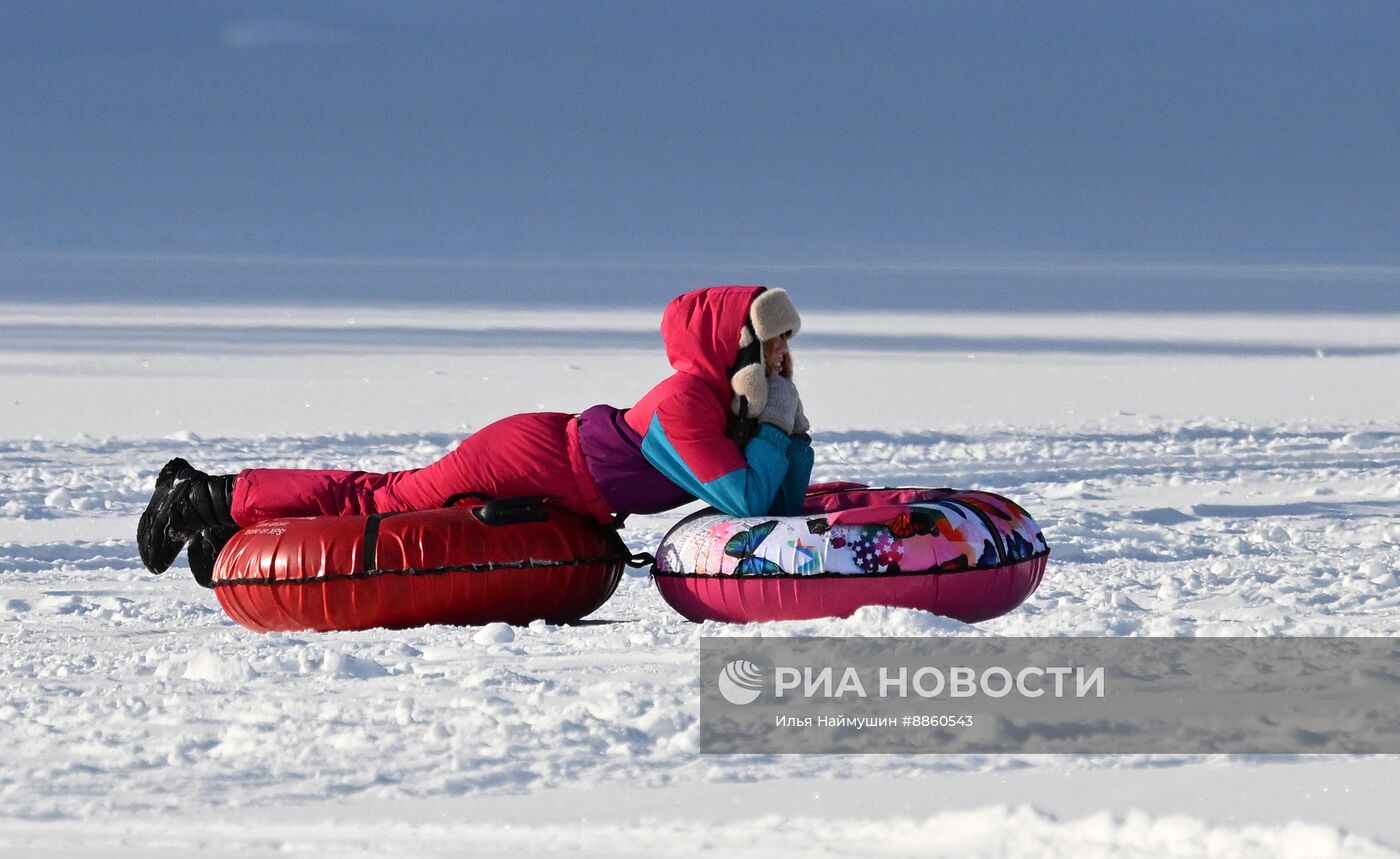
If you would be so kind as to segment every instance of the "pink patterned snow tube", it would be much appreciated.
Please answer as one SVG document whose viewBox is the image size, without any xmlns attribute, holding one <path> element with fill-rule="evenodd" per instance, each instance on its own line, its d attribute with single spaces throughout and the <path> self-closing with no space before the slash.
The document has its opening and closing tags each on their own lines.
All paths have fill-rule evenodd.
<svg viewBox="0 0 1400 859">
<path fill-rule="evenodd" d="M 850 482 L 811 486 L 801 516 L 734 518 L 710 509 L 685 518 L 662 539 L 653 573 L 662 597 L 691 621 L 713 620 L 738 623 L 848 616 L 864 606 L 881 605 L 922 609 L 967 622 L 987 620 L 1014 610 L 1038 588 L 1050 553 L 1039 526 L 1023 508 L 1003 497 L 987 492 L 922 488 L 879 489 Z"/>
</svg>

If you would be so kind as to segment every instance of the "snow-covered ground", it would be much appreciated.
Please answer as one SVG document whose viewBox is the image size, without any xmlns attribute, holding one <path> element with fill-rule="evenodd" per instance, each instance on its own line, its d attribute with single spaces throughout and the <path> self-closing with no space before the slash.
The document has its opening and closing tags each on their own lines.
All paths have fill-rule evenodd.
<svg viewBox="0 0 1400 859">
<path fill-rule="evenodd" d="M 514 411 L 629 403 L 667 371 L 655 331 L 660 310 L 619 312 L 0 306 L 0 850 L 15 855 L 258 855 L 282 850 L 377 856 L 400 844 L 408 854 L 657 856 L 696 853 L 777 856 L 1400 856 L 1400 761 L 1393 757 L 1031 756 L 705 756 L 696 755 L 697 637 L 735 629 L 691 625 L 666 608 L 645 576 L 628 576 L 613 599 L 582 626 L 256 635 L 235 626 L 180 566 L 158 580 L 141 570 L 132 533 L 156 470 L 173 454 L 214 472 L 256 465 L 397 468 L 430 462 L 475 428 Z M 1043 524 L 1054 551 L 1043 588 L 1018 612 L 974 628 L 915 612 L 869 608 L 851 619 L 767 626 L 763 634 L 1062 635 L 1396 635 L 1400 625 L 1400 318 L 1390 316 L 812 315 L 794 344 L 799 383 L 818 437 L 816 479 L 985 488 L 1020 500 Z M 682 512 L 634 519 L 623 533 L 635 549 L 652 548 Z"/>
</svg>

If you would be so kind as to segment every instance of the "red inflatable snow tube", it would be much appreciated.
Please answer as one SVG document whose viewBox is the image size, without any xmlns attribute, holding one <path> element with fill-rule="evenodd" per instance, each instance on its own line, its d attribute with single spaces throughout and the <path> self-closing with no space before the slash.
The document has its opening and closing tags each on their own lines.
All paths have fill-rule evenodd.
<svg viewBox="0 0 1400 859">
<path fill-rule="evenodd" d="M 665 535 L 652 574 L 665 601 L 690 620 L 742 623 L 849 616 L 862 607 L 878 605 L 921 609 L 971 623 L 997 617 L 1016 608 L 1039 587 L 1050 551 L 1037 524 L 1024 509 L 1002 496 L 984 492 L 917 488 L 875 489 L 858 484 L 838 483 L 811 487 L 801 516 L 733 518 L 712 509 L 690 515 Z"/>
<path fill-rule="evenodd" d="M 530 499 L 476 500 L 468 505 L 435 510 L 366 516 L 291 518 L 265 521 L 238 532 L 219 554 L 212 581 L 218 600 L 232 619 L 253 631 L 323 631 L 413 627 L 432 624 L 477 625 L 492 622 L 523 624 L 538 620 L 562 624 L 577 621 L 600 607 L 613 594 L 630 555 L 616 531 L 577 514 Z"/>
</svg>

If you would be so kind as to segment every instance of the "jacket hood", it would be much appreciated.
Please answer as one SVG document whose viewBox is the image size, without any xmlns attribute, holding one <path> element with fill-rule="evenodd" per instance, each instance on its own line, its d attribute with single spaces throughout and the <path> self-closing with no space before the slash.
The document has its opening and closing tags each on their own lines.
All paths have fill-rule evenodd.
<svg viewBox="0 0 1400 859">
<path fill-rule="evenodd" d="M 741 335 L 752 303 L 766 288 L 760 286 L 719 286 L 700 289 L 680 295 L 668 304 L 662 317 L 661 332 L 668 360 L 676 371 L 696 376 L 727 399 L 733 395 L 730 378 L 739 353 Z"/>
</svg>

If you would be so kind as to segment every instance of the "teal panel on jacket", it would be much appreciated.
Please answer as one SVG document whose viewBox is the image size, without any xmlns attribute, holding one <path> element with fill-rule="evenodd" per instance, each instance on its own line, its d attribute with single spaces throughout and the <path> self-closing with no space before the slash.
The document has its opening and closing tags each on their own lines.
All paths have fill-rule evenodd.
<svg viewBox="0 0 1400 859">
<path fill-rule="evenodd" d="M 701 482 L 668 439 L 658 416 L 654 416 L 640 446 L 644 457 L 663 474 L 682 488 L 728 515 L 740 517 L 768 515 L 789 468 L 788 449 L 791 439 L 775 427 L 765 423 L 744 450 L 747 468 L 733 471 L 707 482 Z M 734 444 L 730 439 L 724 438 L 716 443 Z"/>
<path fill-rule="evenodd" d="M 784 516 L 801 514 L 814 463 L 814 454 L 810 441 L 805 437 L 793 437 L 786 453 L 788 464 L 786 473 L 769 513 Z"/>
</svg>

